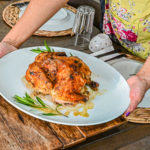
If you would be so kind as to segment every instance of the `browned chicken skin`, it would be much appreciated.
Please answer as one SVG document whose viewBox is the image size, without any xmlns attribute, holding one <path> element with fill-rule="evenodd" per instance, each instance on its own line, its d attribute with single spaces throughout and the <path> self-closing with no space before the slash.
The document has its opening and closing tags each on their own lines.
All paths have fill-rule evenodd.
<svg viewBox="0 0 150 150">
<path fill-rule="evenodd" d="M 98 85 L 99 84 L 91 80 L 91 72 L 89 68 L 82 60 L 77 57 L 67 57 L 65 53 L 63 52 L 45 52 L 38 55 L 33 63 L 29 65 L 29 67 L 26 73 L 26 79 L 32 86 L 35 91 L 39 93 L 45 94 L 49 94 L 52 96 L 52 100 L 57 103 L 64 104 L 69 104 L 85 102 L 89 99 L 89 95 L 87 90 L 86 85 L 89 85 L 93 90 L 97 90 Z"/>
</svg>

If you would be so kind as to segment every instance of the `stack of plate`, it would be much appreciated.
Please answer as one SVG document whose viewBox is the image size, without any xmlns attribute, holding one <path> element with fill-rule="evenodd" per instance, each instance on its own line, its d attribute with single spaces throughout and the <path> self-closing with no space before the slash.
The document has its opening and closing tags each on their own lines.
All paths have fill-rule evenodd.
<svg viewBox="0 0 150 150">
<path fill-rule="evenodd" d="M 76 10 L 74 7 L 67 5 L 65 5 L 65 7 L 61 9 L 49 20 L 41 27 L 40 27 L 38 31 L 37 31 L 32 35 L 44 36 L 51 37 L 56 36 L 60 36 L 71 35 L 72 33 L 72 29 L 74 22 Z M 25 3 L 26 5 L 19 5 L 21 4 L 28 1 L 19 1 L 11 4 L 6 7 L 3 12 L 3 19 L 8 25 L 12 27 L 16 24 L 18 20 L 23 14 L 26 8 L 27 8 L 27 4 Z"/>
</svg>

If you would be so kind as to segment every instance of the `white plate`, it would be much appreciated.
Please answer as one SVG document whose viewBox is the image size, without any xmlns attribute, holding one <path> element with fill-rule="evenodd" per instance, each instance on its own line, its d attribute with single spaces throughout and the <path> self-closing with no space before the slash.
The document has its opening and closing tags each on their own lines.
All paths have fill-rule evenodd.
<svg viewBox="0 0 150 150">
<path fill-rule="evenodd" d="M 130 60 L 123 60 L 119 61 L 111 65 L 114 67 L 123 75 L 125 79 L 129 79 L 127 78 L 131 77 L 132 74 L 136 74 L 142 66 L 143 64 L 139 62 Z M 141 107 L 150 108 L 150 90 L 148 90 L 145 95 L 145 96 L 142 101 L 138 106 L 139 107 Z"/>
<path fill-rule="evenodd" d="M 65 8 L 61 8 L 56 14 L 41 27 L 40 28 L 39 30 L 52 31 L 61 31 L 65 30 L 70 29 L 73 27 L 75 17 L 75 13 L 74 13 L 71 11 Z M 22 16 L 27 6 L 24 6 L 20 8 L 19 19 Z"/>
<path fill-rule="evenodd" d="M 93 125 L 104 123 L 112 120 L 118 117 L 124 113 L 128 106 L 130 102 L 129 97 L 129 89 L 128 85 L 126 81 L 119 72 L 118 72 L 112 67 L 106 63 L 96 58 L 82 52 L 77 51 L 64 48 L 54 47 L 55 51 L 65 51 L 69 56 L 71 52 L 75 56 L 77 56 L 83 60 L 90 68 L 94 75 L 93 75 L 92 79 L 100 84 L 99 90 L 105 89 L 107 92 L 100 96 L 95 96 L 97 97 L 93 100 L 95 107 L 87 112 L 91 115 L 88 118 L 79 116 L 76 117 L 72 115 L 74 114 L 70 114 L 68 118 L 61 116 L 45 116 L 41 115 L 39 111 L 27 107 L 14 101 L 12 97 L 16 94 L 20 96 L 24 96 L 25 92 L 28 92 L 28 90 L 20 79 L 24 76 L 29 64 L 33 62 L 36 54 L 30 51 L 34 47 L 30 47 L 13 52 L 3 57 L 0 61 L 0 92 L 3 97 L 11 104 L 15 107 L 28 114 L 39 119 L 55 123 L 63 124 L 68 125 L 82 126 Z M 39 48 L 44 48 L 43 46 Z"/>
</svg>

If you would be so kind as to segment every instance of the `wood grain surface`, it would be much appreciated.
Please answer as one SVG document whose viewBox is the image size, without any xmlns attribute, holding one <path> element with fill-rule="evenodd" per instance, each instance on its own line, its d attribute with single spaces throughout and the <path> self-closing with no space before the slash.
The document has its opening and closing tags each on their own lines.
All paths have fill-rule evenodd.
<svg viewBox="0 0 150 150">
<path fill-rule="evenodd" d="M 63 144 L 63 148 L 67 148 L 73 146 L 82 142 L 86 140 L 86 138 L 80 131 L 79 129 L 78 131 L 78 127 L 74 126 L 59 125 L 57 124 L 50 123 L 51 126 L 56 133 L 58 137 Z"/>
<path fill-rule="evenodd" d="M 43 149 L 45 150 L 50 149 L 54 149 L 67 148 L 75 145 L 80 143 L 84 141 L 89 137 L 96 135 L 111 129 L 120 125 L 126 122 L 124 118 L 121 117 L 108 123 L 99 125 L 82 127 L 70 126 L 62 125 L 51 123 L 46 122 L 32 117 L 18 110 L 9 104 L 0 96 L 0 128 L 1 130 L 0 145 L 2 145 L 1 150 L 5 149 L 7 144 L 8 149 L 13 149 L 15 146 L 15 149 L 24 149 L 39 150 Z"/>
<path fill-rule="evenodd" d="M 7 127 L 16 140 L 18 145 L 22 149 L 40 150 L 41 149 L 58 149 L 62 147 L 62 144 L 57 137 L 53 131 L 50 127 L 46 125 L 46 122 L 40 120 L 29 116 L 16 109 L 9 104 L 1 97 L 0 98 L 0 115 L 2 116 L 3 122 Z"/>
<path fill-rule="evenodd" d="M 98 136 L 93 140 L 93 138 L 90 138 L 90 142 L 88 143 L 85 142 L 84 144 L 71 149 L 69 150 L 120 150 L 121 148 L 124 150 L 148 150 L 150 149 L 150 145 L 148 142 L 147 146 L 144 139 L 149 138 L 150 134 L 150 124 L 141 124 L 127 123 L 117 128 L 118 130 L 113 133 L 113 132 L 108 133 L 110 132 L 108 131 L 104 133 L 106 134 L 101 134 Z M 130 149 L 130 148 L 132 144 L 132 149 Z M 141 141 L 144 140 L 143 142 Z M 134 148 L 133 146 L 134 144 Z"/>
<path fill-rule="evenodd" d="M 7 125 L 3 119 L 3 117 L 0 113 L 0 145 L 1 149 L 9 150 L 12 149 L 19 150 L 20 148 L 18 145 L 17 141 L 13 134 L 10 130 Z"/>
<path fill-rule="evenodd" d="M 107 123 L 106 123 L 99 125 L 90 126 L 82 127 L 78 127 L 81 132 L 84 136 L 88 138 L 104 132 L 109 130 L 115 127 L 117 127 L 125 123 L 126 123 L 126 121 L 124 117 L 122 116 L 114 120 Z"/>
</svg>

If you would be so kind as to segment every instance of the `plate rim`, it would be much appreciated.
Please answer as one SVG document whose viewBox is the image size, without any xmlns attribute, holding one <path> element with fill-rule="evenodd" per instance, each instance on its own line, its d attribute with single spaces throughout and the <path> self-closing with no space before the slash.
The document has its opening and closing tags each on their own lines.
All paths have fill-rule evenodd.
<svg viewBox="0 0 150 150">
<path fill-rule="evenodd" d="M 53 18 L 55 15 L 51 18 L 46 21 L 38 30 L 43 31 L 49 31 L 49 32 L 51 31 L 56 32 L 63 31 L 67 30 L 72 29 L 75 17 L 75 13 L 68 9 L 64 7 L 60 9 L 57 13 L 59 13 L 60 10 L 61 12 L 61 10 L 65 12 L 67 15 L 64 19 L 58 20 L 56 18 L 56 22 Z M 23 15 L 25 10 L 26 10 L 27 6 L 24 6 L 20 8 L 19 16 L 19 20 Z M 45 26 L 47 24 L 48 27 L 49 25 L 51 30 L 47 29 L 49 28 Z M 64 26 L 63 28 L 61 24 L 65 25 L 65 29 Z M 51 22 L 50 23 L 50 24 L 47 23 Z M 52 28 L 55 27 L 55 29 Z M 62 29 L 59 29 L 60 28 Z"/>
</svg>

